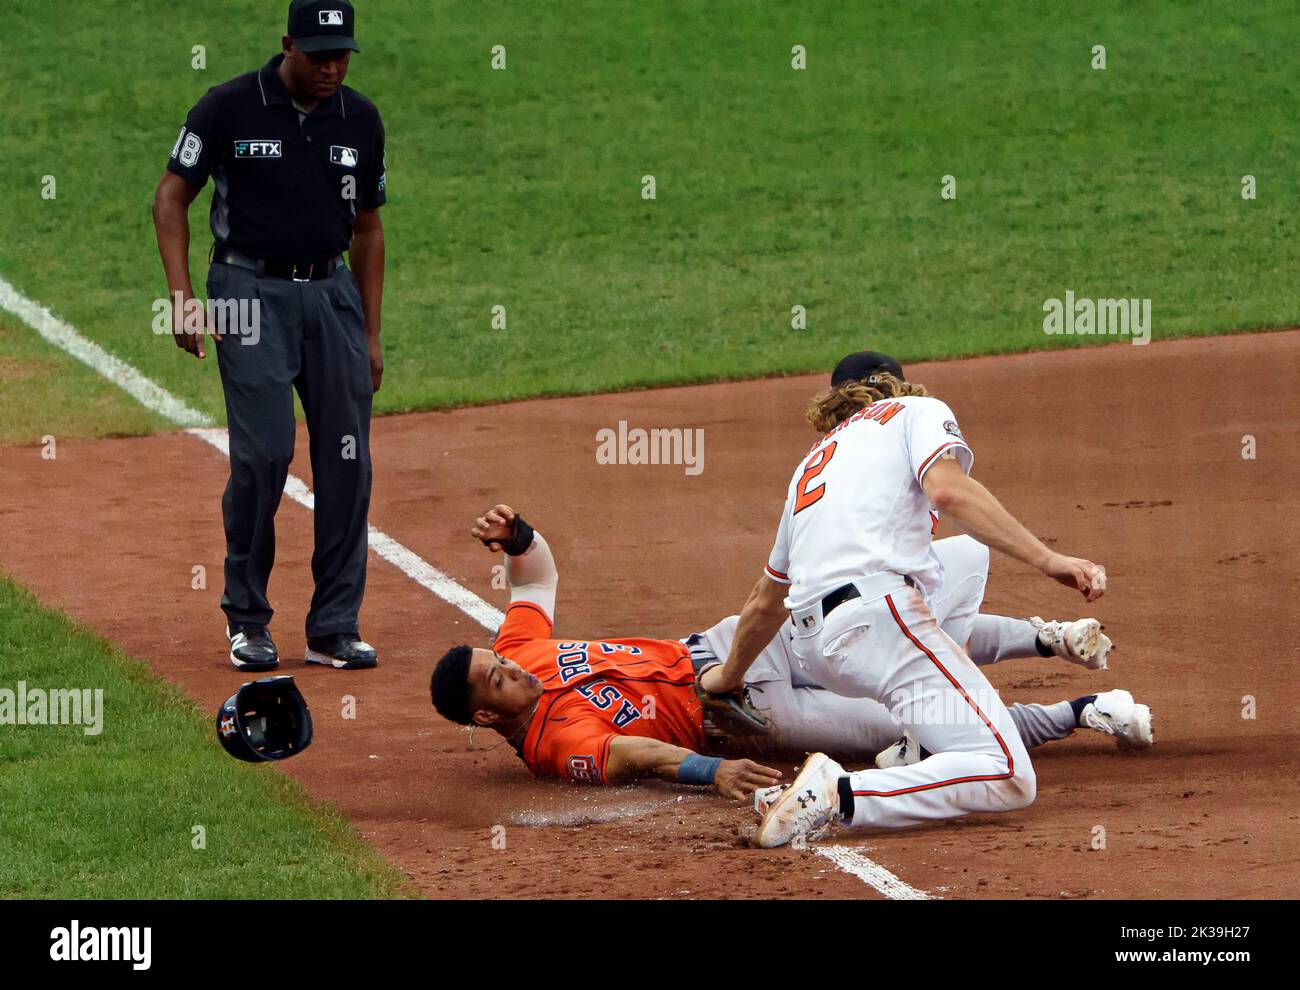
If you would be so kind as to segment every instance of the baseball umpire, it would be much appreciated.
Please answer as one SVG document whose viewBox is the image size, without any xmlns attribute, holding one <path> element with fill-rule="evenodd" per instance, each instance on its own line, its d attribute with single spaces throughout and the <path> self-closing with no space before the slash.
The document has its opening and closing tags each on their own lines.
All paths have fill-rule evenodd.
<svg viewBox="0 0 1300 990">
<path fill-rule="evenodd" d="M 379 389 L 383 367 L 379 338 L 385 243 L 378 209 L 385 203 L 384 129 L 375 104 L 343 84 L 352 52 L 361 51 L 354 39 L 354 11 L 348 0 L 292 0 L 281 52 L 261 68 L 208 90 L 186 119 L 156 191 L 152 214 L 173 306 L 173 329 L 177 346 L 202 359 L 209 332 L 215 342 L 228 419 L 230 475 L 221 503 L 227 544 L 223 605 L 233 665 L 251 672 L 277 668 L 278 654 L 267 629 L 273 614 L 266 592 L 275 553 L 274 520 L 295 449 L 294 391 L 298 392 L 306 416 L 315 499 L 314 593 L 306 620 L 307 662 L 348 669 L 376 667 L 377 652 L 360 638 L 358 617 L 365 586 L 368 512 L 372 477 L 368 434 L 373 392 Z M 188 263 L 190 205 L 210 176 L 214 183 L 210 220 L 214 241 L 208 278 L 206 318 L 186 328 L 184 315 L 195 307 Z"/>
</svg>

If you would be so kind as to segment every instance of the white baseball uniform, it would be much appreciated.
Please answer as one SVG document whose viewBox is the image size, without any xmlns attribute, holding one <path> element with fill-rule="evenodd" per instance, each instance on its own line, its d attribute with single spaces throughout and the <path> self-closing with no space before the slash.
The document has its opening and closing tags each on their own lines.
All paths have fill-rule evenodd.
<svg viewBox="0 0 1300 990">
<path fill-rule="evenodd" d="M 947 404 L 932 397 L 885 399 L 860 410 L 818 441 L 794 472 L 766 572 L 772 580 L 789 585 L 786 600 L 793 622 L 792 651 L 810 679 L 841 696 L 873 698 L 886 706 L 932 756 L 910 766 L 850 774 L 855 809 L 845 824 L 862 827 L 899 827 L 971 813 L 1014 810 L 1033 802 L 1036 778 L 1025 747 L 1005 706 L 960 644 L 942 629 L 929 603 L 943 584 L 943 567 L 931 544 L 934 516 L 921 482 L 940 457 L 954 457 L 967 472 L 974 458 Z M 821 599 L 850 583 L 855 593 L 824 616 Z"/>
<path fill-rule="evenodd" d="M 750 667 L 745 679 L 754 706 L 764 711 L 771 725 L 770 733 L 732 741 L 736 751 L 757 757 L 778 753 L 827 752 L 845 761 L 868 762 L 903 736 L 904 726 L 885 706 L 868 697 L 845 698 L 814 683 L 792 650 L 793 628 L 787 623 Z M 989 549 L 968 536 L 957 536 L 934 542 L 934 550 L 942 566 L 943 580 L 932 600 L 932 609 L 943 631 L 958 644 L 967 642 L 977 619 L 988 577 Z M 1008 710 L 1027 749 L 1071 735 L 1078 725 L 1069 701 L 1048 705 L 1035 704 L 1013 705 Z M 726 659 L 740 618 L 732 614 L 699 635 L 700 644 L 709 656 Z M 1024 648 L 1005 650 L 971 658 L 979 665 L 1013 657 L 1041 657 L 1031 645 L 1036 631 L 1025 621 L 1002 618 L 1006 622 L 1025 622 Z"/>
</svg>

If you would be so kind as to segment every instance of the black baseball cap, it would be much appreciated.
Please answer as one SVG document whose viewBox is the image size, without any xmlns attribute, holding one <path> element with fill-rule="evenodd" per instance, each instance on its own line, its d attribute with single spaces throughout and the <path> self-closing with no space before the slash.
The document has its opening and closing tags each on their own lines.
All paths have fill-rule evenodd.
<svg viewBox="0 0 1300 990">
<path fill-rule="evenodd" d="M 894 358 L 880 352 L 870 351 L 859 351 L 846 356 L 837 365 L 831 375 L 831 385 L 836 386 L 852 381 L 866 381 L 874 371 L 883 371 L 902 381 L 906 379 L 902 367 Z"/>
<path fill-rule="evenodd" d="M 348 49 L 360 53 L 360 48 L 354 38 L 355 12 L 349 0 L 292 0 L 289 9 L 287 34 L 301 51 L 308 53 Z"/>
</svg>

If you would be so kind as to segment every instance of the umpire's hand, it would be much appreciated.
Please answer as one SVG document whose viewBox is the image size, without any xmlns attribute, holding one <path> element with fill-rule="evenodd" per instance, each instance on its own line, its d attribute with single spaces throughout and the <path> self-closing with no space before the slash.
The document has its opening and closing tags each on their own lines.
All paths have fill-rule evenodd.
<svg viewBox="0 0 1300 990">
<path fill-rule="evenodd" d="M 384 365 L 381 342 L 379 335 L 367 335 L 369 358 L 372 380 L 372 392 L 376 393 L 380 390 L 384 369 Z"/>
<path fill-rule="evenodd" d="M 178 346 L 201 359 L 205 358 L 204 337 L 211 332 L 208 321 L 206 305 L 191 294 L 172 293 L 172 323 L 174 340 Z M 185 322 L 186 311 L 192 311 L 197 307 L 201 307 L 203 311 L 199 326 L 186 329 Z M 219 344 L 221 339 L 216 333 L 212 333 L 214 341 Z"/>
</svg>

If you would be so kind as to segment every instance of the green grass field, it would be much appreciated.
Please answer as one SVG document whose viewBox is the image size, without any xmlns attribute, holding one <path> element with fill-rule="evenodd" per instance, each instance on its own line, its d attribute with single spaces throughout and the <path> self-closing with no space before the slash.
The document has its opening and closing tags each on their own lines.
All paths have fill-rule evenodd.
<svg viewBox="0 0 1300 990">
<path fill-rule="evenodd" d="M 0 725 L 0 898 L 346 898 L 402 896 L 401 878 L 333 810 L 310 802 L 295 783 L 268 767 L 239 764 L 220 750 L 210 716 L 110 645 L 36 603 L 31 595 L 0 577 L 0 687 L 15 692 L 20 679 L 30 688 L 99 688 L 104 690 L 102 732 L 93 736 L 74 725 Z M 206 849 L 193 849 L 195 825 L 205 828 Z"/>
<path fill-rule="evenodd" d="M 774 0 L 511 3 L 357 0 L 361 46 L 347 82 L 379 104 L 388 131 L 386 374 L 377 412 L 825 369 L 846 351 L 867 345 L 909 360 L 1098 343 L 1042 333 L 1044 299 L 1064 296 L 1151 298 L 1155 339 L 1293 325 L 1300 307 L 1295 251 L 1299 195 L 1293 61 L 1300 34 L 1294 3 L 1056 2 L 779 3 Z M 0 579 L 0 685 L 103 686 L 109 711 L 105 733 L 0 726 L 0 897 L 353 897 L 402 895 L 400 880 L 332 811 L 312 805 L 283 774 L 237 764 L 220 752 L 206 714 L 115 650 Z M 124 0 L 116 4 L 9 0 L 0 57 L 0 276 L 196 408 L 225 421 L 214 357 L 200 363 L 151 331 L 154 300 L 166 292 L 149 214 L 153 191 L 186 113 L 208 87 L 259 66 L 280 47 L 285 0 Z M 0 442 L 151 432 L 167 424 L 0 311 Z M 210 186 L 191 209 L 193 282 L 204 283 Z M 490 69 L 492 46 L 506 46 L 507 69 Z M 190 848 L 194 824 L 207 828 L 207 850 Z M 1242 176 L 1255 176 L 1259 198 L 1242 200 Z M 805 46 L 807 69 L 791 69 L 791 46 Z M 791 329 L 793 306 L 807 308 L 807 330 Z M 956 177 L 957 199 L 940 199 L 943 176 Z M 508 329 L 490 329 L 496 305 L 506 307 Z M 1089 66 L 1096 44 L 1106 46 L 1105 71 Z M 205 46 L 206 69 L 191 68 L 193 45 Z M 644 175 L 655 177 L 656 199 L 641 198 Z M 42 198 L 44 176 L 56 179 L 56 199 Z"/>
<path fill-rule="evenodd" d="M 1292 59 L 1300 34 L 1292 3 L 1112 2 L 1062 10 L 1058 4 L 694 2 L 437 3 L 396 0 L 359 7 L 360 54 L 348 80 L 381 106 L 389 135 L 387 374 L 380 411 L 824 368 L 847 350 L 867 343 L 909 359 L 1092 343 L 1095 339 L 1042 334 L 1042 302 L 1064 294 L 1151 297 L 1155 338 L 1293 324 L 1300 302 L 1294 258 L 1298 200 Z M 165 291 L 148 212 L 153 189 L 186 112 L 208 86 L 258 66 L 278 48 L 284 5 L 265 1 L 78 3 L 87 17 L 23 0 L 7 5 L 0 139 L 0 274 L 199 409 L 223 417 L 214 361 L 201 364 L 150 332 L 152 300 Z M 7 409 L 51 388 L 52 368 L 6 324 L 0 327 L 0 374 Z M 140 432 L 156 424 L 136 410 L 78 382 L 62 387 L 62 406 L 86 432 Z M 196 285 L 209 244 L 206 191 L 191 212 Z M 32 416 L 4 417 L 0 437 L 31 440 Z M 507 69 L 488 68 L 494 44 L 507 46 Z M 791 69 L 791 45 L 807 47 L 807 70 Z M 1242 175 L 1257 177 L 1258 200 L 1241 199 Z M 508 330 L 490 330 L 490 310 L 506 306 Z M 957 177 L 957 200 L 940 200 L 943 175 Z M 206 45 L 207 70 L 191 69 L 191 46 Z M 57 177 L 57 200 L 40 198 L 42 175 Z M 808 329 L 790 329 L 793 305 L 807 307 Z M 1106 45 L 1107 69 L 1090 68 L 1092 45 Z M 644 174 L 656 176 L 657 200 L 640 198 Z"/>
</svg>

